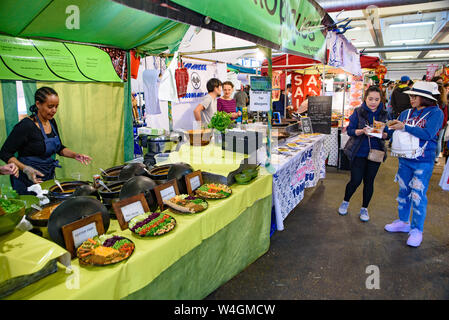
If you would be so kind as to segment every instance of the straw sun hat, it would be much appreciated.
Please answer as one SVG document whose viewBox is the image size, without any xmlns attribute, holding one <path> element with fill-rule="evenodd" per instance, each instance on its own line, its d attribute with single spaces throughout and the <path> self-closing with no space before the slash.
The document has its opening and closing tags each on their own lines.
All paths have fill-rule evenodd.
<svg viewBox="0 0 449 320">
<path fill-rule="evenodd" d="M 440 93 L 438 89 L 438 84 L 434 82 L 417 81 L 410 90 L 406 91 L 403 92 L 410 95 L 417 95 L 422 96 L 436 101 L 438 100 L 431 95 L 435 95 L 440 94 Z"/>
</svg>

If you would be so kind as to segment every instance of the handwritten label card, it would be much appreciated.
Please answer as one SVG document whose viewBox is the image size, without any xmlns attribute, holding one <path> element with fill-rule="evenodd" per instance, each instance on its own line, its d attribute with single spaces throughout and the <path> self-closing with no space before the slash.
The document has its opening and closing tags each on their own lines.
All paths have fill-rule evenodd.
<svg viewBox="0 0 449 320">
<path fill-rule="evenodd" d="M 168 200 L 179 194 L 179 190 L 176 178 L 164 184 L 156 186 L 154 189 L 159 206 L 161 210 L 162 211 L 165 209 L 163 201 Z"/>
<path fill-rule="evenodd" d="M 77 248 L 85 241 L 98 235 L 98 233 L 95 222 L 93 222 L 89 224 L 78 229 L 72 231 L 72 234 L 75 248 Z"/>
<path fill-rule="evenodd" d="M 94 214 L 81 219 L 71 223 L 63 226 L 62 229 L 66 249 L 71 253 L 72 257 L 75 257 L 76 249 L 85 241 L 98 235 L 104 234 L 104 228 L 102 216 L 102 212 L 98 212 Z"/>
<path fill-rule="evenodd" d="M 185 176 L 185 178 L 188 194 L 193 196 L 194 195 L 194 191 L 200 187 L 203 183 L 203 179 L 201 170 L 197 170 L 197 171 L 191 173 Z"/>
<path fill-rule="evenodd" d="M 118 221 L 122 231 L 128 228 L 128 222 L 133 218 L 139 215 L 150 211 L 149 207 L 144 194 L 143 193 L 115 202 L 112 205 Z"/>
</svg>

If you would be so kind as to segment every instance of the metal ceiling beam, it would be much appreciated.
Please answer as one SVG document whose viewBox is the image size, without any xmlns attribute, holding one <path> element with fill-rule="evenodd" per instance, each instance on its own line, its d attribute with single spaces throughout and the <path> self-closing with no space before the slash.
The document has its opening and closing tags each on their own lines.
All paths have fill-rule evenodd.
<svg viewBox="0 0 449 320">
<path fill-rule="evenodd" d="M 363 54 L 372 53 L 396 52 L 419 51 L 423 51 L 444 50 L 449 49 L 449 43 L 441 43 L 437 44 L 414 45 L 382 46 L 384 47 L 368 47 L 363 49 Z"/>
<path fill-rule="evenodd" d="M 440 41 L 447 35 L 449 34 L 449 21 L 446 22 L 446 23 L 437 33 L 432 39 L 430 42 L 432 44 L 436 44 Z M 424 58 L 427 53 L 427 51 L 422 51 L 418 56 L 417 58 L 420 59 Z"/>
<path fill-rule="evenodd" d="M 449 56 L 448 58 L 444 58 L 426 59 L 415 59 L 393 60 L 395 59 L 389 60 L 384 60 L 384 64 L 390 64 L 409 63 L 426 63 L 445 62 L 449 62 Z"/>
<path fill-rule="evenodd" d="M 364 9 L 362 12 L 366 19 L 367 26 L 370 32 L 372 38 L 376 46 L 381 47 L 385 46 L 384 45 L 383 38 L 380 26 L 380 20 L 378 14 L 378 10 L 372 9 L 367 9 L 369 10 Z M 384 53 L 380 53 L 380 56 L 382 60 L 386 60 L 386 57 Z"/>
<path fill-rule="evenodd" d="M 438 0 L 362 0 L 364 1 L 358 0 L 317 0 L 318 4 L 325 10 L 328 12 L 337 12 L 343 10 L 347 11 L 354 10 L 363 10 L 370 6 L 375 6 L 380 8 L 387 7 L 400 6 L 418 4 L 433 2 L 435 2 Z"/>
</svg>

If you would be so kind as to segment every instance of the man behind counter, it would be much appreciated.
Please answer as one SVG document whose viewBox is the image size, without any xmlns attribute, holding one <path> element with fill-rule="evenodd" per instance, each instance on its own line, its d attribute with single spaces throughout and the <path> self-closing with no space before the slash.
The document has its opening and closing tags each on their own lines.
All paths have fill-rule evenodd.
<svg viewBox="0 0 449 320">
<path fill-rule="evenodd" d="M 197 105 L 193 112 L 196 123 L 196 128 L 194 123 L 194 129 L 200 129 L 201 127 L 210 123 L 212 117 L 217 111 L 217 98 L 221 97 L 222 89 L 222 82 L 218 79 L 212 78 L 207 82 L 206 86 L 208 93 L 203 99 L 201 103 Z"/>
<path fill-rule="evenodd" d="M 27 191 L 27 188 L 32 185 L 44 181 L 54 179 L 56 167 L 60 167 L 57 160 L 53 159 L 56 153 L 63 157 L 72 158 L 86 165 L 90 163 L 91 159 L 89 156 L 76 153 L 67 148 L 63 145 L 59 136 L 58 127 L 54 118 L 59 105 L 59 99 L 58 95 L 54 89 L 47 87 L 42 87 L 35 92 L 35 105 L 31 106 L 30 111 L 34 114 L 23 119 L 16 124 L 4 143 L 0 151 L 0 159 L 7 163 L 16 165 L 20 170 L 18 177 L 11 176 L 11 183 L 13 188 L 21 195 L 34 194 Z M 18 159 L 14 156 L 18 152 Z"/>
</svg>

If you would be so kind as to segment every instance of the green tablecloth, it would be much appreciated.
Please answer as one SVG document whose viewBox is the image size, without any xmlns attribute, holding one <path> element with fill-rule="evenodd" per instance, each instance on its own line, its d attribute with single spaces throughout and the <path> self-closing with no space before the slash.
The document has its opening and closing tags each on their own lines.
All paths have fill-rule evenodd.
<svg viewBox="0 0 449 320">
<path fill-rule="evenodd" d="M 121 231 L 116 220 L 112 221 L 108 232 L 129 237 L 136 243 L 136 249 L 132 256 L 126 261 L 115 265 L 103 267 L 80 267 L 76 259 L 72 261 L 73 273 L 68 272 L 63 266 L 55 273 L 7 297 L 9 299 L 121 299 L 129 297 L 133 298 L 202 298 L 223 283 L 239 272 L 267 250 L 269 246 L 269 228 L 271 213 L 272 175 L 261 175 L 249 185 L 242 186 L 234 185 L 232 197 L 222 200 L 209 201 L 210 206 L 205 212 L 193 215 L 183 215 L 173 214 L 178 224 L 172 232 L 157 238 L 141 238 L 134 235 L 129 230 Z M 186 276 L 195 270 L 199 274 Z M 49 240 L 47 246 L 55 246 Z M 17 247 L 15 251 L 20 252 L 21 248 Z M 218 274 L 222 268 L 224 274 Z M 192 288 L 186 291 L 181 288 Z"/>
</svg>

